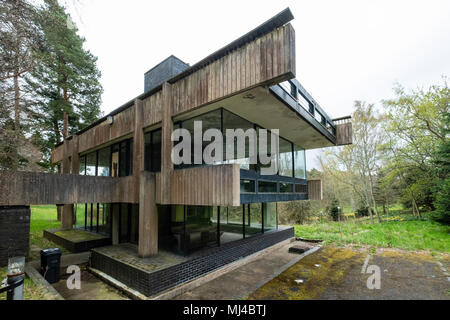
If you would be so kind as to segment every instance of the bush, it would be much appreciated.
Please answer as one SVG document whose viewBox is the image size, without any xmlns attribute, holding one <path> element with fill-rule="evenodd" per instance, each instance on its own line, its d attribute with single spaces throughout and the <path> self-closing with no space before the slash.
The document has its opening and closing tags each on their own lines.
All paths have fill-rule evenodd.
<svg viewBox="0 0 450 320">
<path fill-rule="evenodd" d="M 369 216 L 369 212 L 368 207 L 361 207 L 356 210 L 356 217 L 364 217 Z"/>
<path fill-rule="evenodd" d="M 331 217 L 334 221 L 338 221 L 339 219 L 339 203 L 337 199 L 333 199 L 331 202 L 329 209 L 329 213 Z"/>
<path fill-rule="evenodd" d="M 448 178 L 440 182 L 439 182 L 435 198 L 436 196 L 435 203 L 436 209 L 432 215 L 432 218 L 441 223 L 450 224 L 450 178 Z"/>
<path fill-rule="evenodd" d="M 312 207 L 310 201 L 292 201 L 286 202 L 278 203 L 278 218 L 280 224 L 303 224 L 312 213 Z"/>
</svg>

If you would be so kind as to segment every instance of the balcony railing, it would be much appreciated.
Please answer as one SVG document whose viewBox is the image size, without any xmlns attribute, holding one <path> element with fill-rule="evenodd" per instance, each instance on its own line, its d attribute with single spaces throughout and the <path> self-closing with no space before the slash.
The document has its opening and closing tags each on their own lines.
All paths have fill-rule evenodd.
<svg viewBox="0 0 450 320">
<path fill-rule="evenodd" d="M 305 110 L 327 131 L 336 138 L 336 124 L 323 110 L 319 105 L 296 79 L 292 79 L 278 84 L 278 85 Z"/>
</svg>

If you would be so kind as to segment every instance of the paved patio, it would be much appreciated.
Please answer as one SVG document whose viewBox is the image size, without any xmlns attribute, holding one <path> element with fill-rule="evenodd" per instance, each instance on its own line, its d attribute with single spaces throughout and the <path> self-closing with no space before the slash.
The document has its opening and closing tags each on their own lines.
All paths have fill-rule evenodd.
<svg viewBox="0 0 450 320">
<path fill-rule="evenodd" d="M 171 253 L 163 250 L 159 250 L 158 255 L 147 258 L 138 258 L 138 249 L 137 245 L 129 243 L 124 243 L 119 245 L 100 247 L 92 250 L 124 263 L 132 266 L 138 269 L 148 272 L 152 272 L 167 268 L 174 265 L 181 263 L 187 260 L 187 258 L 182 256 Z"/>
<path fill-rule="evenodd" d="M 303 256 L 310 254 L 315 250 L 320 249 L 314 244 L 298 241 L 289 242 L 280 247 L 274 248 L 259 256 L 248 263 L 222 275 L 202 285 L 177 296 L 172 299 L 178 300 L 203 300 L 207 299 L 216 300 L 226 300 L 247 298 L 249 294 L 275 277 L 286 269 L 291 265 L 303 258 Z M 289 252 L 289 248 L 300 244 L 311 249 L 303 254 L 293 253 Z"/>
</svg>

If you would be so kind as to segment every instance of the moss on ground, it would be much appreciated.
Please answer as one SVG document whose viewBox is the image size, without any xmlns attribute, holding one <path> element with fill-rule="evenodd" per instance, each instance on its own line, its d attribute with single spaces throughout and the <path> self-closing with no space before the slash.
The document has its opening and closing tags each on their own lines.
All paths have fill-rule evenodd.
<svg viewBox="0 0 450 320">
<path fill-rule="evenodd" d="M 54 232 L 54 234 L 61 237 L 71 241 L 74 242 L 81 242 L 86 241 L 95 240 L 103 238 L 103 236 L 102 236 L 88 232 L 81 230 L 73 229 L 71 230 L 62 230 Z"/>
<path fill-rule="evenodd" d="M 349 269 L 354 267 L 355 258 L 361 257 L 362 262 L 365 255 L 347 248 L 338 248 L 334 246 L 328 246 L 313 254 L 307 256 L 290 268 L 258 289 L 247 298 L 253 300 L 265 299 L 276 300 L 304 300 L 315 299 L 331 285 L 337 285 L 343 281 L 345 275 Z M 305 282 L 298 284 L 294 280 L 301 279 Z"/>
</svg>

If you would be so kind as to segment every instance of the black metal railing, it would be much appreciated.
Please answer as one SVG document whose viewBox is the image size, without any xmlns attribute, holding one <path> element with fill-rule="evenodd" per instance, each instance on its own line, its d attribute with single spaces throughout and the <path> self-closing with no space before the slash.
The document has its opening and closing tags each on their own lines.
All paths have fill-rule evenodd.
<svg viewBox="0 0 450 320">
<path fill-rule="evenodd" d="M 290 79 L 292 80 L 285 81 L 278 84 L 287 94 L 296 101 L 298 105 L 308 112 L 322 127 L 335 137 L 336 135 L 336 123 L 330 118 L 316 101 L 312 97 L 300 83 L 295 79 Z"/>
</svg>

